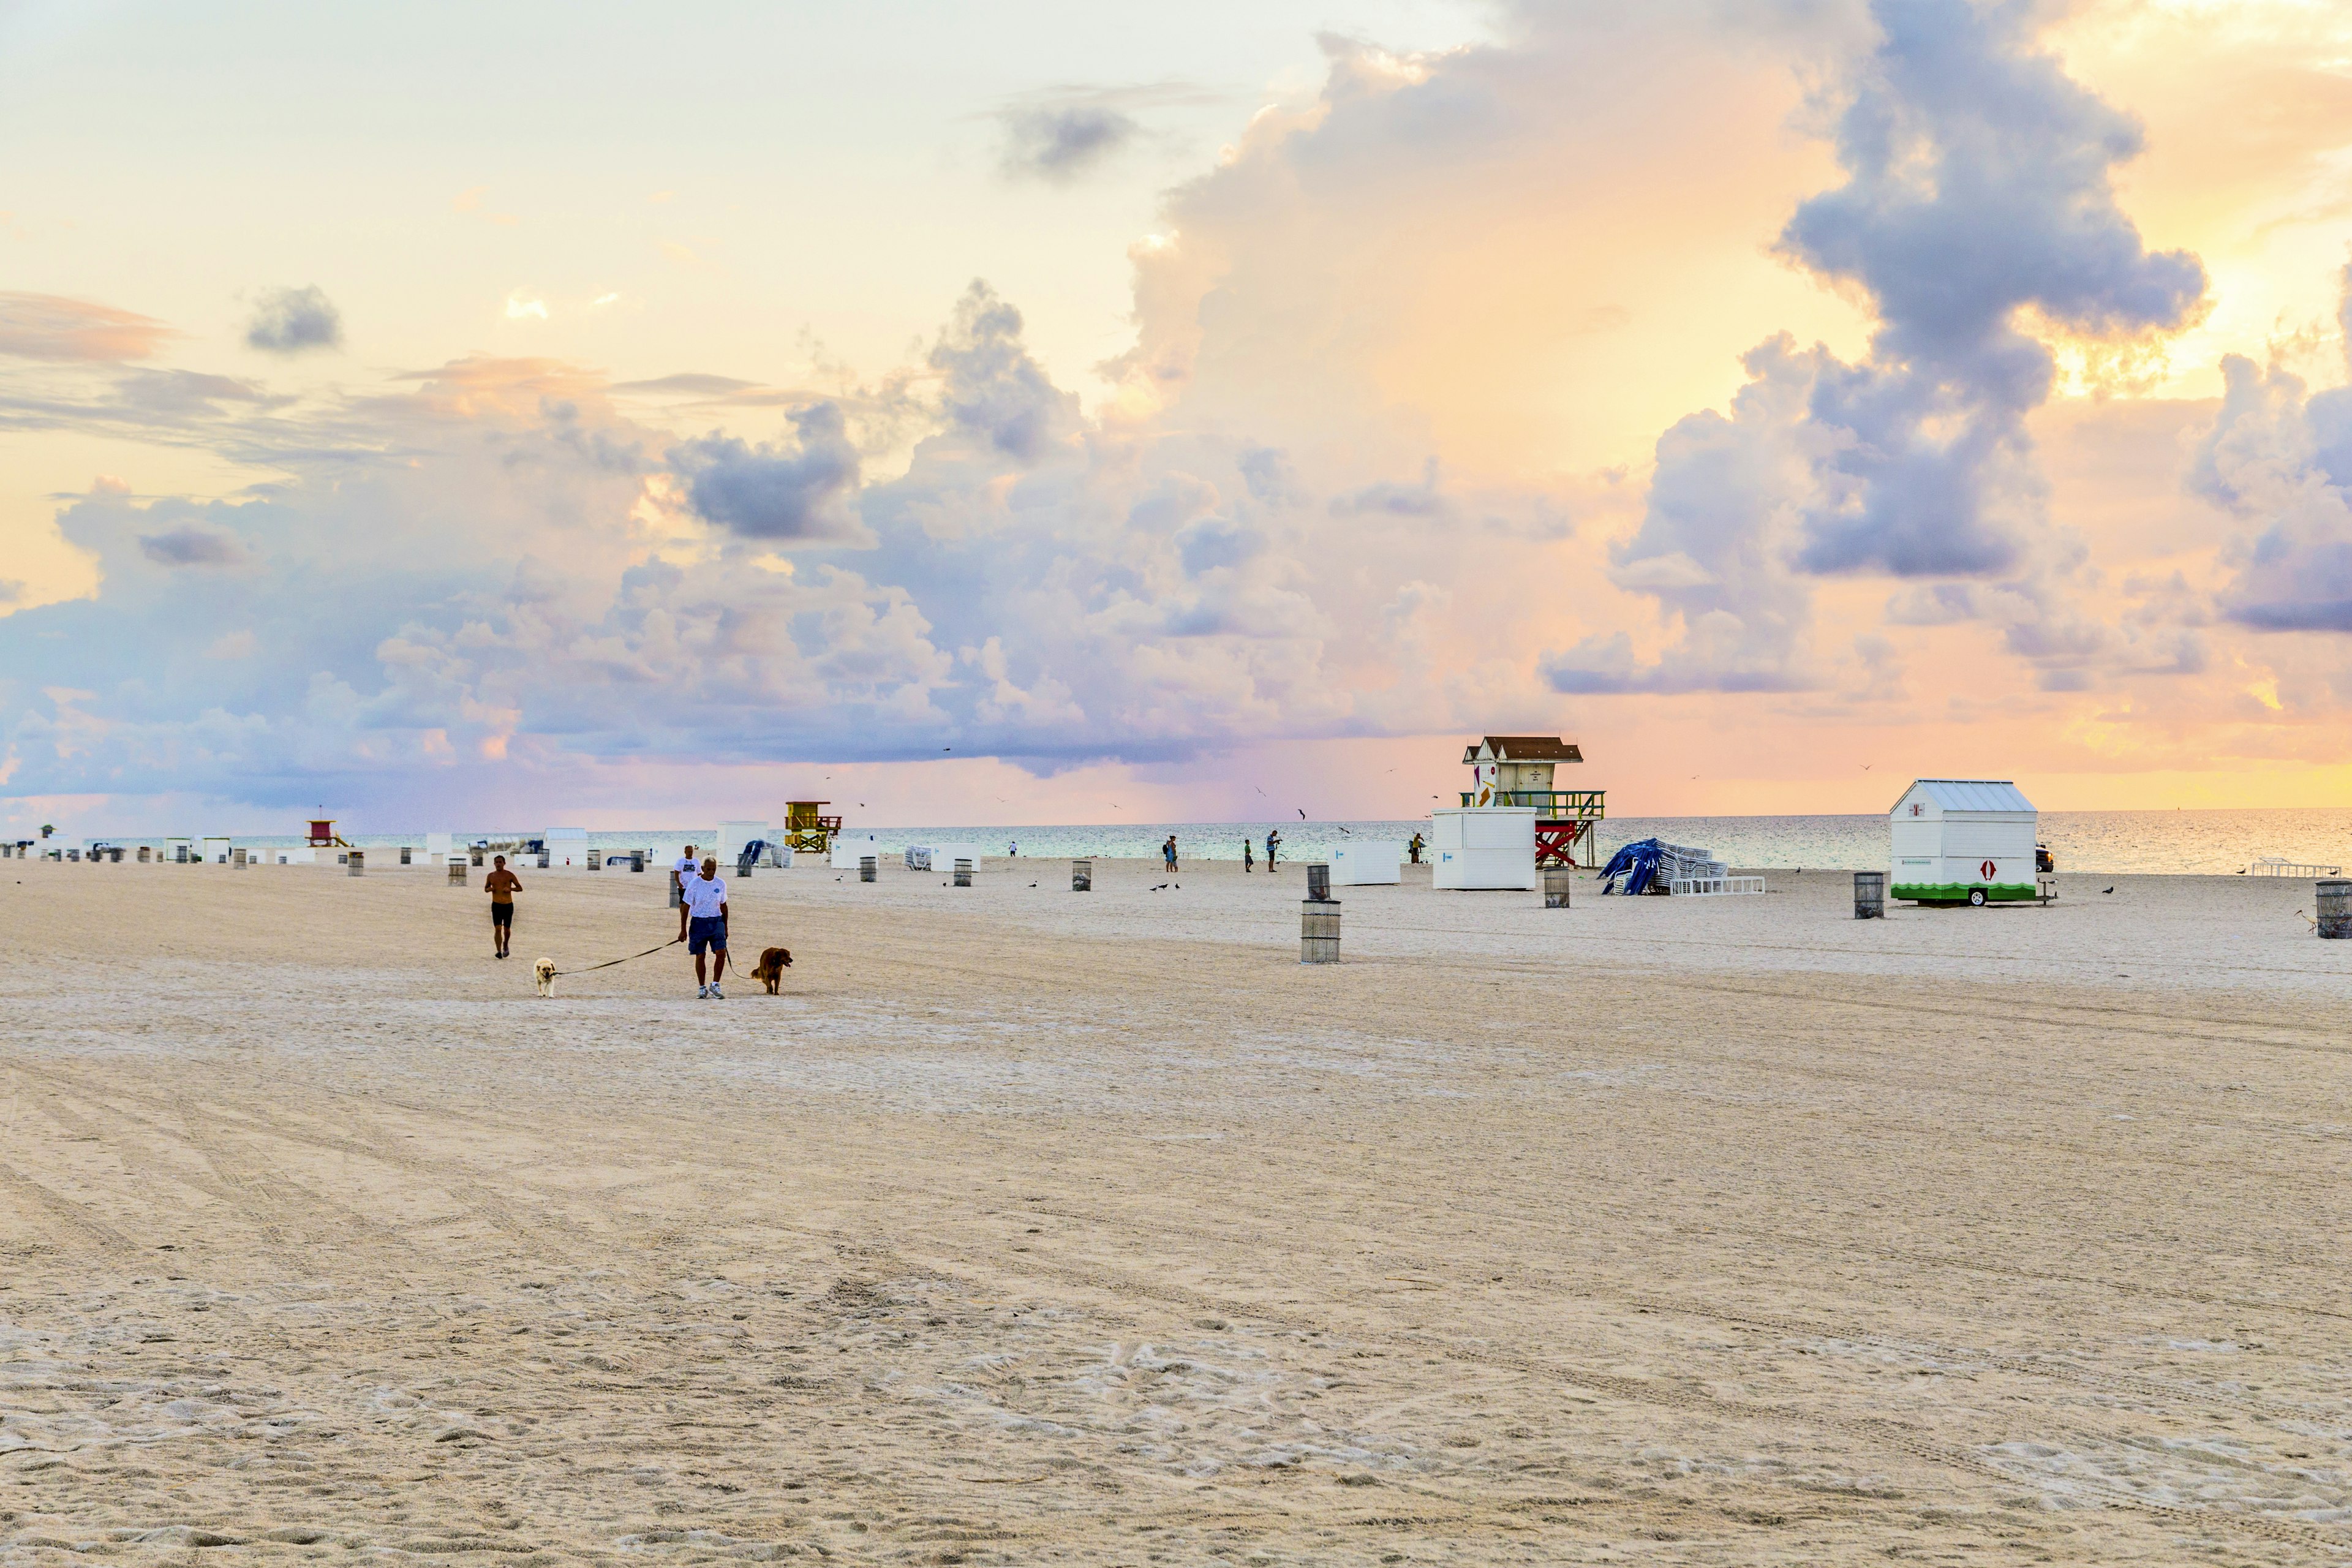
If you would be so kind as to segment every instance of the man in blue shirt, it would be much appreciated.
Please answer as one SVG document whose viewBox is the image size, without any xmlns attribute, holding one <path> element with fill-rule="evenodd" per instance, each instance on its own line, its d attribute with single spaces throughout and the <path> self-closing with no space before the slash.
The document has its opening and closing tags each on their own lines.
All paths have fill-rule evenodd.
<svg viewBox="0 0 2352 1568">
<path fill-rule="evenodd" d="M 685 879 L 680 889 L 680 939 L 688 942 L 697 973 L 699 998 L 724 999 L 719 984 L 727 961 L 727 882 L 718 876 L 715 857 L 703 861 L 697 875 Z M 706 948 L 715 953 L 715 963 L 706 983 Z"/>
</svg>

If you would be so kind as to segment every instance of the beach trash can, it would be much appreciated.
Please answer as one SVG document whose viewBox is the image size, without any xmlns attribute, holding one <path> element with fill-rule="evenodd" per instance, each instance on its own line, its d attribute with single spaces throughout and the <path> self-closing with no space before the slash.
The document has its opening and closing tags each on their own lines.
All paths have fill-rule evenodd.
<svg viewBox="0 0 2352 1568">
<path fill-rule="evenodd" d="M 485 851 L 478 847 L 471 849 L 468 854 L 470 865 L 477 868 L 482 867 L 485 863 Z"/>
<path fill-rule="evenodd" d="M 1333 900 L 1310 900 L 1302 901 L 1301 963 L 1338 963 L 1339 957 L 1341 905 Z"/>
<path fill-rule="evenodd" d="M 1856 871 L 1854 875 L 1854 919 L 1859 920 L 1883 919 L 1885 912 L 1885 873 L 1874 871 Z"/>
<path fill-rule="evenodd" d="M 348 853 L 348 875 L 356 879 L 363 874 L 364 859 L 364 852 L 354 848 Z"/>
<path fill-rule="evenodd" d="M 1550 866 L 1543 869 L 1544 907 L 1548 909 L 1567 909 L 1571 907 L 1570 900 L 1573 875 L 1573 868 L 1562 866 Z"/>
<path fill-rule="evenodd" d="M 877 880 L 877 858 L 872 855 L 859 858 L 859 876 L 861 882 L 871 883 Z"/>
<path fill-rule="evenodd" d="M 232 848 L 230 859 L 231 868 L 235 869 L 245 869 L 248 864 L 248 853 L 245 848 Z"/>
<path fill-rule="evenodd" d="M 537 868 L 543 870 L 551 868 L 551 852 L 542 848 L 537 855 L 536 861 Z"/>
<path fill-rule="evenodd" d="M 2316 882 L 2316 935 L 2326 939 L 2352 939 L 2352 879 L 2327 879 Z"/>
<path fill-rule="evenodd" d="M 143 864 L 151 863 L 152 854 L 149 847 L 142 846 L 137 849 L 137 863 Z"/>
<path fill-rule="evenodd" d="M 602 851 L 592 847 L 586 851 L 586 868 L 591 871 L 600 871 L 602 868 Z"/>
<path fill-rule="evenodd" d="M 1071 886 L 1074 892 L 1090 891 L 1092 883 L 1092 859 L 1074 859 L 1072 866 L 1072 878 Z"/>
<path fill-rule="evenodd" d="M 969 858 L 956 858 L 953 864 L 953 886 L 969 889 L 972 884 L 972 863 Z"/>
<path fill-rule="evenodd" d="M 121 847 L 110 847 L 109 854 L 110 863 L 118 864 L 122 863 L 124 857 L 124 851 Z"/>
<path fill-rule="evenodd" d="M 412 847 L 404 846 L 399 848 L 399 864 L 404 868 L 413 865 Z"/>
<path fill-rule="evenodd" d="M 467 885 L 467 868 L 465 859 L 457 856 L 451 856 L 447 861 L 447 879 L 450 885 L 462 887 Z"/>
<path fill-rule="evenodd" d="M 1307 865 L 1307 901 L 1318 903 L 1329 902 L 1329 867 L 1328 863 L 1316 862 Z"/>
<path fill-rule="evenodd" d="M 630 857 L 630 869 L 632 873 L 642 874 L 646 868 L 646 855 L 643 850 L 633 852 Z"/>
</svg>

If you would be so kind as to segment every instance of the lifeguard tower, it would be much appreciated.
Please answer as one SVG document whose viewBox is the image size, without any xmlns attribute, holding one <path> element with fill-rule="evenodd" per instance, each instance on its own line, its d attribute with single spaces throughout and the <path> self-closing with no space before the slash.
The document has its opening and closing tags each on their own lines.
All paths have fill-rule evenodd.
<svg viewBox="0 0 2352 1568">
<path fill-rule="evenodd" d="M 829 853 L 832 838 L 842 831 L 843 816 L 824 815 L 823 808 L 829 801 L 796 801 L 788 803 L 786 823 L 782 842 L 790 849 L 821 855 Z"/>
<path fill-rule="evenodd" d="M 1581 764 L 1580 748 L 1556 736 L 1486 736 L 1465 749 L 1464 763 L 1474 770 L 1474 789 L 1460 795 L 1462 807 L 1535 807 L 1537 867 L 1577 865 L 1580 845 L 1587 866 L 1594 865 L 1593 825 L 1603 819 L 1605 791 L 1555 790 L 1555 768 L 1560 764 Z"/>
<path fill-rule="evenodd" d="M 312 847 L 350 847 L 342 837 L 335 833 L 335 822 L 331 819 L 308 819 L 308 845 Z"/>
</svg>

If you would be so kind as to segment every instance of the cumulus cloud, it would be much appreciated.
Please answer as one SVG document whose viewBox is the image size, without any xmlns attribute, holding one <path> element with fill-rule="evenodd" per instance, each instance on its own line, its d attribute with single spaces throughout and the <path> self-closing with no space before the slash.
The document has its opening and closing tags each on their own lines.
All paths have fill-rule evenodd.
<svg viewBox="0 0 2352 1568">
<path fill-rule="evenodd" d="M 241 542 L 231 533 L 209 528 L 184 526 L 139 537 L 141 551 L 151 561 L 167 566 L 227 566 L 242 564 L 248 555 Z"/>
<path fill-rule="evenodd" d="M 928 363 L 943 376 L 943 406 L 956 427 L 987 441 L 996 450 L 1024 461 L 1034 460 L 1076 421 L 1076 399 L 1058 390 L 1022 342 L 1024 321 L 1018 310 L 1001 300 L 985 282 L 975 280 L 957 305 L 952 321 L 930 352 Z"/>
<path fill-rule="evenodd" d="M 1003 139 L 1000 165 L 1008 176 L 1034 178 L 1059 184 L 1069 182 L 1112 158 L 1138 137 L 1142 128 L 1133 117 L 1120 110 L 1105 104 L 1081 104 L 1053 107 L 1028 107 L 1007 110 L 1000 118 Z"/>
<path fill-rule="evenodd" d="M 839 405 L 827 401 L 790 414 L 797 442 L 791 447 L 754 446 L 719 432 L 671 447 L 667 459 L 685 482 L 689 502 L 696 514 L 748 540 L 793 541 L 845 536 L 856 527 L 850 502 L 859 485 L 860 463 Z"/>
<path fill-rule="evenodd" d="M 44 294 L 0 292 L 0 355 L 54 362 L 106 362 L 141 359 L 151 355 L 173 333 L 156 320 L 109 306 Z"/>
<path fill-rule="evenodd" d="M 2302 380 L 2277 366 L 2264 370 L 2240 355 L 2224 360 L 2225 395 L 2214 425 L 2200 441 L 2189 481 L 2191 489 L 2254 525 L 2255 532 L 2239 541 L 2232 553 L 2235 574 L 2218 597 L 2226 618 L 2256 630 L 2352 632 L 2352 386 L 2308 394 Z M 2347 368 L 2352 368 L 2352 266 L 2344 270 Z"/>
<path fill-rule="evenodd" d="M 1680 635 L 1655 662 L 1636 666 L 1613 640 L 1550 659 L 1547 676 L 1561 691 L 1790 690 L 1815 683 L 1805 652 L 1813 576 L 1871 574 L 1909 578 L 2014 578 L 1997 592 L 1933 591 L 1933 606 L 1999 621 L 2010 650 L 2034 664 L 2045 687 L 2070 682 L 2108 646 L 2107 634 L 2073 610 L 2058 584 L 2069 570 L 2070 548 L 2053 534 L 2025 417 L 2051 395 L 2054 359 L 2027 324 L 2085 336 L 2134 337 L 2181 328 L 2201 307 L 2204 269 L 2186 252 L 2149 253 L 2113 197 L 2111 170 L 2140 150 L 2137 126 L 2072 79 L 2034 40 L 2032 7 L 1958 0 L 1879 0 L 1870 8 L 1879 39 L 1850 65 L 1834 140 L 1845 182 L 1801 204 L 1780 235 L 1780 252 L 1821 279 L 1865 297 L 1878 319 L 1866 359 L 1849 364 L 1822 347 L 1801 354 L 1784 336 L 1748 355 L 1749 381 L 1727 420 L 1708 413 L 1682 421 L 1659 442 L 1652 497 L 1641 531 L 1613 557 L 1618 584 L 1654 595 Z"/>
<path fill-rule="evenodd" d="M 283 287 L 266 290 L 258 300 L 246 330 L 246 343 L 255 350 L 289 355 L 318 348 L 339 348 L 343 341 L 341 314 L 320 288 L 313 285 L 300 288 Z"/>
</svg>

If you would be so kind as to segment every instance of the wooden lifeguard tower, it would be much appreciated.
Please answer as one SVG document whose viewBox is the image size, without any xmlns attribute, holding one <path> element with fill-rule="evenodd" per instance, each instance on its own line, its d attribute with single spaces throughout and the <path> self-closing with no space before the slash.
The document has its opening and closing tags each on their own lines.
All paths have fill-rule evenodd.
<svg viewBox="0 0 2352 1568">
<path fill-rule="evenodd" d="M 1474 770 L 1474 789 L 1460 795 L 1463 807 L 1510 806 L 1537 808 L 1536 853 L 1538 867 L 1575 865 L 1580 845 L 1591 865 L 1592 825 L 1603 819 L 1605 791 L 1555 790 L 1555 768 L 1559 765 L 1583 763 L 1580 747 L 1555 736 L 1487 736 L 1465 748 L 1464 763 Z"/>
<path fill-rule="evenodd" d="M 823 854 L 829 853 L 832 837 L 842 830 L 843 817 L 824 815 L 822 809 L 829 801 L 796 801 L 788 803 L 782 842 L 792 850 Z"/>
<path fill-rule="evenodd" d="M 308 819 L 308 845 L 312 847 L 351 847 L 334 830 L 335 825 L 333 819 Z"/>
</svg>

